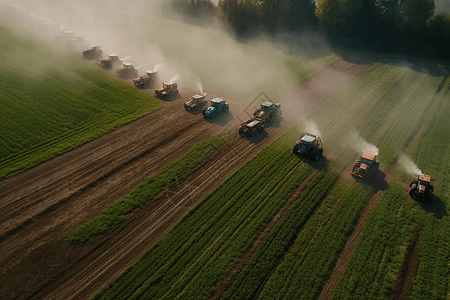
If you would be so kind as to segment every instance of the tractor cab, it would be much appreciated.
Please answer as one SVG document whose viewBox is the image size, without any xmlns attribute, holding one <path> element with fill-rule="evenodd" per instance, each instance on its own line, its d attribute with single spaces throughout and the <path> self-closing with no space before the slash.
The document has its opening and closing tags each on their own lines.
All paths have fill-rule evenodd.
<svg viewBox="0 0 450 300">
<path fill-rule="evenodd" d="M 277 103 L 275 104 L 271 102 L 267 101 L 261 104 L 261 110 L 265 112 L 268 112 L 273 109 L 279 109 L 281 108 L 281 104 Z"/>
<path fill-rule="evenodd" d="M 97 51 L 101 50 L 101 47 L 99 46 L 94 46 L 90 47 L 90 50 L 93 51 Z"/>
<path fill-rule="evenodd" d="M 274 107 L 274 104 L 271 102 L 265 102 L 261 104 L 261 110 L 267 112 Z"/>
<path fill-rule="evenodd" d="M 430 183 L 431 179 L 429 175 L 420 174 L 422 175 L 418 175 L 418 190 L 419 194 L 420 194 L 424 195 L 427 187 Z"/>
<path fill-rule="evenodd" d="M 361 162 L 359 172 L 363 174 L 366 174 L 370 167 L 371 166 L 373 165 L 376 160 L 376 156 L 377 155 L 366 152 L 362 155 Z"/>
<path fill-rule="evenodd" d="M 177 88 L 177 84 L 175 83 L 163 83 L 163 88 L 166 90 L 175 89 Z"/>
<path fill-rule="evenodd" d="M 305 135 L 300 139 L 301 143 L 300 151 L 305 152 L 306 152 L 312 147 L 313 147 L 316 141 L 316 137 L 308 135 Z"/>
<path fill-rule="evenodd" d="M 224 102 L 223 98 L 214 98 L 216 99 L 212 99 L 211 102 L 211 106 L 217 109 L 220 109 L 220 107 L 222 104 L 222 102 Z"/>
<path fill-rule="evenodd" d="M 133 64 L 131 63 L 125 63 L 123 64 L 125 69 L 133 69 Z"/>
<path fill-rule="evenodd" d="M 198 94 L 193 96 L 192 95 L 192 99 L 193 103 L 197 104 L 205 99 L 205 96 L 203 95 Z"/>
<path fill-rule="evenodd" d="M 118 55 L 114 54 L 111 54 L 108 56 L 111 61 L 114 61 L 118 60 Z"/>
</svg>

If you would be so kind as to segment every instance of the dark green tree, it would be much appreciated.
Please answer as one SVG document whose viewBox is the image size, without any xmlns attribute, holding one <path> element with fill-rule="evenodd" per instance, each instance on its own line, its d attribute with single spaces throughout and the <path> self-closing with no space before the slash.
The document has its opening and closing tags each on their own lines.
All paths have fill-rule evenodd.
<svg viewBox="0 0 450 300">
<path fill-rule="evenodd" d="M 243 35 L 258 28 L 260 24 L 259 10 L 259 6 L 256 0 L 219 0 L 218 5 L 219 11 L 221 15 L 222 21 L 239 35 Z"/>
<path fill-rule="evenodd" d="M 261 18 L 262 24 L 267 31 L 272 32 L 279 28 L 284 24 L 285 20 L 288 10 L 288 0 L 263 0 L 260 2 L 261 14 Z"/>
<path fill-rule="evenodd" d="M 434 0 L 400 0 L 400 3 L 404 20 L 407 27 L 411 29 L 412 31 L 417 32 L 422 31 L 425 27 L 427 20 L 432 17 L 435 9 Z"/>
<path fill-rule="evenodd" d="M 316 15 L 315 16 L 316 6 L 315 1 L 309 0 L 288 0 L 288 11 L 286 16 L 285 27 L 290 30 L 295 31 L 301 31 L 305 29 L 316 29 L 318 25 L 318 21 Z"/>
</svg>

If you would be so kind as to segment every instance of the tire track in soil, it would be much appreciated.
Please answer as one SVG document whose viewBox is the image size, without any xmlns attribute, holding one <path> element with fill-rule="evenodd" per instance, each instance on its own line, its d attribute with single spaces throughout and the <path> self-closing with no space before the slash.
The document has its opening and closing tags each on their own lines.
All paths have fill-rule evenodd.
<svg viewBox="0 0 450 300">
<path fill-rule="evenodd" d="M 283 206 L 269 222 L 266 226 L 261 232 L 253 243 L 251 247 L 244 254 L 239 260 L 234 267 L 228 274 L 226 278 L 220 283 L 214 294 L 210 299 L 213 300 L 220 299 L 225 291 L 229 288 L 235 279 L 243 269 L 248 261 L 255 252 L 261 243 L 263 239 L 267 236 L 280 219 L 284 213 L 300 196 L 307 186 L 311 181 L 319 172 L 316 168 L 308 177 L 307 177 L 285 203 Z"/>
<path fill-rule="evenodd" d="M 373 205 L 374 205 L 381 194 L 380 190 L 371 197 L 362 209 L 352 233 L 346 242 L 342 252 L 341 252 L 335 266 L 330 274 L 330 276 L 325 283 L 317 300 L 323 300 L 330 299 L 332 293 L 338 281 L 340 276 L 345 268 L 348 260 L 363 229 L 364 224 L 368 216 Z M 398 166 L 401 155 L 406 152 L 411 143 L 423 127 L 426 116 L 428 113 L 429 109 L 434 102 L 437 96 L 443 87 L 448 75 L 444 77 L 435 93 L 435 95 L 427 106 L 422 115 L 422 117 L 417 128 L 411 134 L 408 138 L 406 143 L 403 147 L 401 153 L 396 158 L 393 164 L 388 167 L 385 173 L 385 181 L 387 182 L 390 177 Z M 412 281 L 415 276 L 408 273 L 407 281 L 402 278 L 398 278 L 397 282 L 403 282 L 403 286 L 412 286 Z M 406 274 L 400 273 L 400 277 Z M 412 267 L 411 272 L 415 269 Z M 414 271 L 417 272 L 417 267 Z M 404 264 L 408 264 L 405 261 Z M 386 94 L 383 98 L 387 96 Z M 365 118 L 369 116 L 368 114 Z"/>
<path fill-rule="evenodd" d="M 405 257 L 401 267 L 400 268 L 399 273 L 396 284 L 391 295 L 389 296 L 389 300 L 408 300 L 412 293 L 412 282 L 417 273 L 418 268 L 420 260 L 420 249 L 419 240 L 420 232 L 423 226 L 422 220 L 416 227 L 413 233 L 410 244 L 408 246 L 405 253 Z"/>
<path fill-rule="evenodd" d="M 192 190 L 180 190 L 180 197 L 170 201 L 159 199 L 128 215 L 125 222 L 113 229 L 111 233 L 88 245 L 80 246 L 71 245 L 67 237 L 59 241 L 46 242 L 57 237 L 53 234 L 68 234 L 78 226 L 98 215 L 105 206 L 118 199 L 169 162 L 178 157 L 197 142 L 223 130 L 223 126 L 205 121 L 196 126 L 192 126 L 201 115 L 193 115 L 185 112 L 182 103 L 190 97 L 185 97 L 169 103 L 161 109 L 83 146 L 0 183 L 0 193 L 4 192 L 20 210 L 23 205 L 22 200 L 35 201 L 29 194 L 40 193 L 45 199 L 36 205 L 28 204 L 28 209 L 21 211 L 21 217 L 34 220 L 25 228 L 16 231 L 0 242 L 0 250 L 4 255 L 0 260 L 2 266 L 21 261 L 14 269 L 0 276 L 0 293 L 8 297 L 20 299 L 86 299 L 139 258 L 143 252 L 163 237 L 167 232 L 192 206 Z M 285 124 L 290 125 L 308 112 L 317 107 L 344 88 L 347 84 L 367 70 L 370 66 L 353 64 L 341 60 L 275 99 L 285 107 Z M 217 152 L 228 158 L 229 163 L 222 169 L 213 163 L 211 168 L 195 170 L 190 179 L 198 185 L 195 201 L 199 201 L 255 154 L 288 130 L 289 126 L 268 128 L 268 137 L 257 143 L 250 143 L 244 139 L 236 139 Z M 33 216 L 68 195 L 94 182 L 125 161 L 129 161 L 162 139 L 173 129 L 172 125 L 187 122 L 192 130 L 134 162 L 70 200 L 38 217 Z M 10 220 L 2 220 L 0 232 L 5 232 L 4 226 L 12 227 L 17 220 L 12 216 Z M 243 106 L 241 102 L 226 98 L 234 112 Z M 195 95 L 196 91 L 182 90 L 181 94 Z M 221 96 L 208 91 L 208 96 L 215 97 Z M 215 176 L 210 176 L 219 170 L 223 172 Z M 0 206 L 5 199 L 0 195 Z M 230 151 L 229 145 L 238 151 Z M 233 152 L 240 154 L 234 159 Z M 295 111 L 291 106 L 295 100 Z M 235 116 L 247 117 L 241 113 Z"/>
</svg>

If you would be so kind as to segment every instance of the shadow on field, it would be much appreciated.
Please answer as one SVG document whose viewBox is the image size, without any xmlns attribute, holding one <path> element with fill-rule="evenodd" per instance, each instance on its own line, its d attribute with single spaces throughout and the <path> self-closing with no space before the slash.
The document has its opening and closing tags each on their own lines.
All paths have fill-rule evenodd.
<svg viewBox="0 0 450 300">
<path fill-rule="evenodd" d="M 293 154 L 295 155 L 305 163 L 312 167 L 312 168 L 316 169 L 320 171 L 327 169 L 330 164 L 330 160 L 326 157 L 323 155 L 319 160 L 315 161 L 313 161 L 304 156 L 300 154 Z"/>
<path fill-rule="evenodd" d="M 267 131 L 265 131 L 260 133 L 255 136 L 252 136 L 244 134 L 239 134 L 240 137 L 244 139 L 245 139 L 251 143 L 256 144 L 260 143 L 262 141 L 266 138 L 268 137 L 268 135 Z"/>
<path fill-rule="evenodd" d="M 197 109 L 187 110 L 185 111 L 193 115 L 198 115 L 202 113 L 202 112 L 201 108 L 195 108 Z"/>
<path fill-rule="evenodd" d="M 232 113 L 228 111 L 229 112 L 222 113 L 213 119 L 205 117 L 204 118 L 207 122 L 218 125 L 223 126 L 227 125 L 230 121 L 234 119 L 234 117 Z"/>
<path fill-rule="evenodd" d="M 431 200 L 421 199 L 412 199 L 414 200 L 418 203 L 419 203 L 422 208 L 428 212 L 433 213 L 436 219 L 441 219 L 445 216 L 447 216 L 446 208 L 444 202 L 437 196 L 433 194 Z"/>
<path fill-rule="evenodd" d="M 368 188 L 369 188 L 375 193 L 379 191 L 384 191 L 388 189 L 389 185 L 385 179 L 386 176 L 385 173 L 380 170 L 378 170 L 376 178 L 372 181 L 369 181 L 360 177 L 353 175 L 351 175 L 357 183 L 359 183 Z"/>
</svg>

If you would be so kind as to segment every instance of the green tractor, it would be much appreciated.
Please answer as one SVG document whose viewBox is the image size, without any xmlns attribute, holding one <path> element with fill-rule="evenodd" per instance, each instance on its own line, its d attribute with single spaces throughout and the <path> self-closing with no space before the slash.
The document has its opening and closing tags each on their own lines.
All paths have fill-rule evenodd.
<svg viewBox="0 0 450 300">
<path fill-rule="evenodd" d="M 320 136 L 309 133 L 302 133 L 299 140 L 295 144 L 293 148 L 293 153 L 297 155 L 302 155 L 314 161 L 318 161 L 323 154 L 323 144 L 321 140 Z"/>
</svg>

